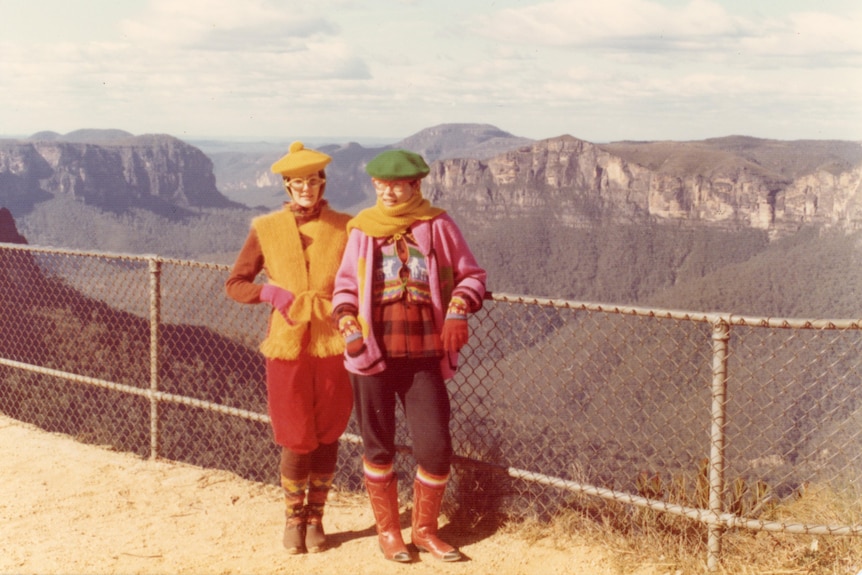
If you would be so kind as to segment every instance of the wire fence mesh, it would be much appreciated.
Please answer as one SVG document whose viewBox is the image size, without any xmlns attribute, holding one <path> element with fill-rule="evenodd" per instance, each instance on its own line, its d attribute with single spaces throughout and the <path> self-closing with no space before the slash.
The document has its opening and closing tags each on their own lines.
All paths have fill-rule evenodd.
<svg viewBox="0 0 862 575">
<path fill-rule="evenodd" d="M 493 513 L 549 518 L 576 505 L 573 493 L 665 511 L 704 523 L 710 530 L 709 561 L 718 560 L 720 529 L 734 526 L 808 533 L 859 534 L 862 530 L 855 505 L 826 518 L 799 505 L 791 518 L 777 513 L 778 504 L 816 487 L 858 499 L 862 465 L 862 392 L 860 386 L 862 329 L 856 320 L 788 320 L 685 313 L 495 295 L 470 320 L 472 335 L 457 375 L 448 383 L 453 405 L 452 430 L 457 458 L 448 503 L 476 516 Z M 146 457 L 152 455 L 232 471 L 251 480 L 277 483 L 278 450 L 271 440 L 266 409 L 263 359 L 257 350 L 270 311 L 264 306 L 239 305 L 223 295 L 228 266 L 135 255 L 92 253 L 0 243 L 0 412 L 43 428 Z M 351 421 L 340 454 L 337 483 L 345 489 L 361 489 L 359 433 Z M 402 422 L 395 440 L 402 446 L 397 463 L 398 474 L 412 478 L 410 439 Z"/>
</svg>

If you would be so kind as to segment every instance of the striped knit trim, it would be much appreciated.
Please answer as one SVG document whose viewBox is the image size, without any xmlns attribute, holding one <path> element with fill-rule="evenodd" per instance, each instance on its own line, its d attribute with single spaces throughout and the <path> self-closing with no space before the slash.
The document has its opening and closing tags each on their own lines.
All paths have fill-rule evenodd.
<svg viewBox="0 0 862 575">
<path fill-rule="evenodd" d="M 459 319 L 464 320 L 468 319 L 469 308 L 465 300 L 458 296 L 453 296 L 449 304 L 445 318 L 448 319 Z"/>
<path fill-rule="evenodd" d="M 415 478 L 428 487 L 440 489 L 445 487 L 449 481 L 450 474 L 440 475 L 434 475 L 418 466 Z"/>
<path fill-rule="evenodd" d="M 363 468 L 365 476 L 369 481 L 376 482 L 386 482 L 394 473 L 394 465 L 391 463 L 383 466 L 371 463 L 363 458 Z"/>
</svg>

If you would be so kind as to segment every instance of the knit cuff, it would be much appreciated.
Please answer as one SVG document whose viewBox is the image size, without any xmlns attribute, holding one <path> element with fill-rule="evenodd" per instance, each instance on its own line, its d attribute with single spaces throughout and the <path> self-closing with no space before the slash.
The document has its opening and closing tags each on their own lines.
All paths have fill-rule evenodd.
<svg viewBox="0 0 862 575">
<path fill-rule="evenodd" d="M 347 303 L 343 303 L 334 308 L 331 317 L 336 325 L 344 316 L 355 316 L 359 313 L 357 309 L 354 305 Z"/>
<path fill-rule="evenodd" d="M 338 330 L 344 338 L 347 343 L 354 341 L 362 337 L 361 328 L 358 321 L 354 315 L 343 315 L 338 321 Z"/>
<path fill-rule="evenodd" d="M 445 319 L 455 319 L 466 320 L 469 312 L 469 308 L 465 300 L 458 296 L 453 296 L 448 307 Z"/>
<path fill-rule="evenodd" d="M 363 457 L 363 472 L 366 479 L 375 482 L 384 482 L 389 480 L 394 474 L 394 466 L 392 463 L 384 464 L 375 464 L 368 461 Z"/>
</svg>

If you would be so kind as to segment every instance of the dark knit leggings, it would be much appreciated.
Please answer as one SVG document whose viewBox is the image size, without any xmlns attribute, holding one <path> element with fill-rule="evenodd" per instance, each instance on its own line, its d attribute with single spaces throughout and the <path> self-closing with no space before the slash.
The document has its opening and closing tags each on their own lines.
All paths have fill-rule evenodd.
<svg viewBox="0 0 862 575">
<path fill-rule="evenodd" d="M 384 466 L 393 462 L 396 453 L 395 444 L 396 420 L 396 397 L 403 407 L 416 461 L 424 469 L 432 474 L 445 475 L 449 473 L 452 454 L 452 445 L 449 425 L 451 408 L 448 392 L 440 370 L 439 359 L 418 360 L 390 358 L 386 360 L 387 368 L 382 373 L 373 375 L 350 375 L 354 393 L 354 412 L 363 438 L 365 459 L 374 464 Z"/>
<path fill-rule="evenodd" d="M 339 445 L 337 441 L 330 444 L 320 444 L 312 453 L 297 453 L 282 446 L 280 466 L 280 475 L 292 480 L 304 480 L 311 476 L 330 475 L 335 474 Z"/>
</svg>

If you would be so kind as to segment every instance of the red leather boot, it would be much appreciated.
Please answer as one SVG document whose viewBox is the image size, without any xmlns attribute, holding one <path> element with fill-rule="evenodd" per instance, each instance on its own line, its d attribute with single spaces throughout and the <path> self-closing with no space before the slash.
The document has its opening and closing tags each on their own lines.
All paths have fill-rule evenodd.
<svg viewBox="0 0 862 575">
<path fill-rule="evenodd" d="M 411 557 L 401 535 L 398 505 L 397 478 L 394 474 L 384 481 L 372 481 L 365 477 L 365 483 L 375 518 L 379 544 L 386 559 L 398 562 L 411 562 Z"/>
<path fill-rule="evenodd" d="M 458 561 L 462 558 L 459 551 L 438 537 L 438 519 L 443 497 L 448 480 L 448 476 L 435 476 L 420 468 L 414 483 L 414 501 L 412 513 L 412 530 L 411 535 L 412 543 L 421 551 L 429 552 L 434 558 L 447 562 Z M 419 475 L 422 475 L 435 483 L 431 485 L 420 480 Z"/>
</svg>

